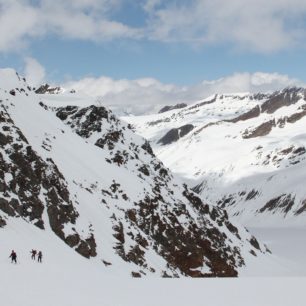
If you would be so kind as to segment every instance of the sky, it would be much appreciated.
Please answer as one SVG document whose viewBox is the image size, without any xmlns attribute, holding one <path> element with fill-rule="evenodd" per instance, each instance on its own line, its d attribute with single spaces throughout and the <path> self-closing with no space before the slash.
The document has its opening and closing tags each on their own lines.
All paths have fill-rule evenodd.
<svg viewBox="0 0 306 306">
<path fill-rule="evenodd" d="M 106 101 L 112 99 L 118 104 L 147 104 L 146 111 L 153 111 L 149 106 L 202 99 L 216 91 L 271 91 L 294 85 L 303 86 L 306 82 L 305 62 L 306 32 L 306 0 L 300 0 L 166 0 L 0 0 L 0 67 L 11 67 L 27 77 L 29 83 L 35 86 L 47 82 L 83 90 L 88 94 L 104 97 Z"/>
</svg>

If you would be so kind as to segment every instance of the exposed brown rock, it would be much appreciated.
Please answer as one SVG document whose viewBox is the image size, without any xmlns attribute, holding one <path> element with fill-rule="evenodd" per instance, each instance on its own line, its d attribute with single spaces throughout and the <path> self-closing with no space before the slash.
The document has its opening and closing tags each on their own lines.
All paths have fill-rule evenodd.
<svg viewBox="0 0 306 306">
<path fill-rule="evenodd" d="M 178 141 L 178 140 L 186 135 L 194 129 L 194 127 L 192 124 L 188 124 L 178 128 L 174 128 L 168 131 L 158 142 L 159 143 L 163 145 L 171 144 L 172 143 Z"/>
<path fill-rule="evenodd" d="M 109 151 L 110 150 L 113 150 L 115 146 L 114 143 L 117 143 L 122 136 L 122 132 L 120 131 L 114 131 L 107 133 L 103 138 L 99 138 L 96 142 L 95 145 L 102 148 L 103 149 L 107 143 Z"/>
<path fill-rule="evenodd" d="M 131 273 L 132 277 L 137 278 L 141 278 L 141 274 L 138 272 L 133 272 Z"/>
<path fill-rule="evenodd" d="M 261 212 L 270 211 L 275 211 L 279 209 L 281 211 L 285 213 L 287 213 L 291 210 L 293 206 L 295 201 L 295 197 L 294 197 L 289 194 L 289 195 L 284 194 L 280 196 L 272 199 L 267 202 L 258 212 L 263 213 Z"/>
<path fill-rule="evenodd" d="M 245 199 L 247 201 L 248 201 L 255 198 L 259 193 L 259 192 L 253 189 L 247 194 L 247 195 Z"/>
<path fill-rule="evenodd" d="M 56 94 L 60 92 L 61 88 L 59 87 L 52 87 L 48 84 L 43 84 L 45 85 L 42 85 L 38 88 L 35 90 L 36 95 L 37 94 Z"/>
<path fill-rule="evenodd" d="M 290 123 L 294 123 L 299 120 L 306 116 L 306 111 L 301 111 L 303 112 L 296 113 L 288 117 L 287 122 Z"/>
<path fill-rule="evenodd" d="M 242 137 L 246 139 L 252 138 L 259 137 L 267 135 L 271 132 L 272 128 L 276 126 L 275 124 L 275 120 L 272 120 L 265 122 L 255 128 L 251 130 L 247 130 L 243 133 Z"/>
<path fill-rule="evenodd" d="M 143 149 L 153 157 L 155 157 L 155 155 L 150 144 L 146 139 L 144 143 L 141 147 L 143 148 L 141 149 Z"/>
<path fill-rule="evenodd" d="M 254 118 L 258 117 L 260 114 L 260 108 L 258 105 L 249 111 L 233 119 L 228 120 L 224 120 L 228 122 L 236 123 L 240 121 L 245 121 Z"/>
<path fill-rule="evenodd" d="M 2 228 L 6 225 L 6 221 L 0 216 L 0 228 Z"/>
<path fill-rule="evenodd" d="M 267 101 L 263 103 L 261 107 L 261 111 L 270 114 L 274 113 L 275 111 L 284 106 L 288 106 L 294 104 L 299 101 L 301 97 L 300 97 L 299 93 L 301 92 L 301 88 L 290 88 L 286 89 L 281 92 L 277 92 L 270 96 L 270 97 Z"/>
<path fill-rule="evenodd" d="M 137 170 L 139 171 L 145 175 L 145 176 L 149 176 L 150 174 L 149 170 L 148 170 L 147 166 L 143 165 Z"/>
<path fill-rule="evenodd" d="M 97 255 L 96 250 L 96 242 L 94 237 L 92 233 L 90 236 L 90 237 L 80 241 L 80 243 L 76 249 L 75 249 L 78 253 L 87 258 L 94 257 Z"/>
<path fill-rule="evenodd" d="M 70 235 L 66 237 L 65 241 L 70 247 L 74 247 L 78 245 L 80 242 L 80 238 L 79 234 L 75 233 L 75 234 Z"/>
<path fill-rule="evenodd" d="M 157 113 L 162 113 L 172 110 L 179 109 L 187 107 L 187 104 L 184 103 L 180 103 L 175 105 L 169 106 L 165 106 Z"/>
<path fill-rule="evenodd" d="M 102 130 L 103 119 L 109 120 L 109 113 L 104 107 L 100 106 L 92 106 L 94 105 L 84 108 L 80 108 L 73 106 L 69 106 L 56 109 L 56 116 L 64 121 L 70 118 L 70 121 L 65 122 L 73 128 L 75 128 L 76 133 L 83 137 L 87 138 L 94 132 L 101 132 Z"/>
<path fill-rule="evenodd" d="M 68 223 L 74 224 L 78 216 L 70 197 L 64 177 L 51 159 L 44 160 L 35 152 L 19 129 L 15 125 L 7 113 L 1 110 L 0 115 L 0 122 L 5 122 L 8 128 L 4 129 L 4 133 L 6 141 L 6 146 L 10 147 L 9 153 L 5 160 L 0 150 L 0 176 L 1 188 L 7 196 L 7 198 L 0 197 L 0 209 L 9 216 L 15 217 L 19 216 L 30 222 L 43 230 L 45 226 L 42 216 L 46 208 L 50 225 L 55 234 L 63 240 L 70 246 L 77 245 L 75 241 L 76 237 L 65 237 L 64 229 L 64 225 Z M 92 241 L 93 237 L 84 240 L 80 239 L 78 251 L 84 256 L 94 256 L 95 252 L 95 245 Z M 11 173 L 12 179 L 8 184 L 3 180 L 5 173 Z M 85 245 L 90 251 L 85 251 Z"/>
<path fill-rule="evenodd" d="M 260 246 L 257 240 L 253 235 L 251 239 L 250 238 L 250 242 L 256 249 L 260 250 Z"/>
<path fill-rule="evenodd" d="M 305 212 L 306 210 L 306 199 L 304 199 L 301 204 L 301 207 L 297 210 L 296 210 L 294 214 L 297 215 L 298 215 Z"/>
</svg>

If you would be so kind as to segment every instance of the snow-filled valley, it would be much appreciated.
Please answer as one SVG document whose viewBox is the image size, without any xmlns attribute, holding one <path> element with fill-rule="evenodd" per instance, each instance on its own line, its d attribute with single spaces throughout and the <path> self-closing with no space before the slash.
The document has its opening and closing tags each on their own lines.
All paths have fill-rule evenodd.
<svg viewBox="0 0 306 306">
<path fill-rule="evenodd" d="M 188 182 L 201 197 L 205 201 L 226 209 L 231 216 L 245 225 L 252 226 L 305 226 L 305 207 L 306 191 L 304 187 L 306 162 L 305 158 L 306 135 L 305 137 L 306 107 L 305 90 L 301 88 L 287 88 L 282 91 L 271 94 L 256 94 L 216 95 L 207 99 L 181 109 L 154 115 L 138 117 L 125 117 L 124 119 L 133 124 L 138 133 L 149 139 L 156 155 L 174 172 Z"/>
<path fill-rule="evenodd" d="M 211 305 L 247 305 L 273 305 L 301 305 L 306 273 L 306 241 L 304 190 L 304 147 L 306 140 L 303 130 L 304 116 L 304 93 L 300 88 L 281 93 L 281 103 L 272 95 L 252 95 L 247 94 L 216 96 L 184 108 L 150 116 L 118 118 L 98 101 L 78 93 L 37 94 L 13 69 L 0 70 L 0 269 L 2 273 L 1 299 L 8 305 L 36 306 L 41 305 L 202 305 L 206 300 Z M 32 248 L 43 251 L 43 263 L 31 260 L 30 252 Z M 14 249 L 17 253 L 17 264 L 10 264 L 9 254 Z M 231 277 L 208 279 L 202 277 Z M 189 277 L 201 277 L 198 281 Z"/>
<path fill-rule="evenodd" d="M 178 175 L 201 196 L 203 201 L 226 209 L 230 216 L 247 227 L 260 241 L 268 245 L 275 257 L 271 264 L 257 266 L 256 262 L 244 275 L 261 276 L 306 276 L 306 239 L 306 222 L 305 207 L 306 191 L 305 187 L 306 175 L 305 149 L 306 145 L 305 131 L 306 109 L 305 88 L 287 88 L 272 94 L 232 94 L 216 95 L 182 108 L 156 114 L 136 117 L 131 116 L 122 118 L 132 124 L 137 132 L 149 140 L 155 153 L 172 171 Z M 304 284 L 305 278 L 299 279 Z M 277 264 L 283 268 L 276 268 Z"/>
</svg>

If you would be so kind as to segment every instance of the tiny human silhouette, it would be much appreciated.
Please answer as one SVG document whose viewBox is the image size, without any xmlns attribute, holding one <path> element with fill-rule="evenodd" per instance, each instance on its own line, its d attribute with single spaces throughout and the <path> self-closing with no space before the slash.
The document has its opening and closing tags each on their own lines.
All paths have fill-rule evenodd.
<svg viewBox="0 0 306 306">
<path fill-rule="evenodd" d="M 17 264 L 17 255 L 15 251 L 13 249 L 9 257 L 10 259 L 11 257 L 11 263 L 13 263 Z"/>
<path fill-rule="evenodd" d="M 37 259 L 36 258 L 37 251 L 33 249 L 32 249 L 30 253 L 31 253 L 31 259 L 33 260 Z"/>
<path fill-rule="evenodd" d="M 42 253 L 40 250 L 38 253 L 38 259 L 37 257 L 38 262 L 40 262 L 41 264 L 42 260 Z"/>
</svg>

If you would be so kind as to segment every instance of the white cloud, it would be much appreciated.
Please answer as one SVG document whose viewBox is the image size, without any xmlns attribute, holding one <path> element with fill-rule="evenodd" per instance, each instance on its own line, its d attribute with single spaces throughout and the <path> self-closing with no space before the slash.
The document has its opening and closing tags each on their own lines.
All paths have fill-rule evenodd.
<svg viewBox="0 0 306 306">
<path fill-rule="evenodd" d="M 216 80 L 212 81 L 204 81 L 200 84 L 192 87 L 192 91 L 199 93 L 197 94 L 206 93 L 208 94 L 223 93 L 248 92 L 252 93 L 265 92 L 271 92 L 282 89 L 289 86 L 306 86 L 302 82 L 297 79 L 290 78 L 286 75 L 282 75 L 277 73 L 269 73 L 258 72 L 254 73 L 236 73 L 232 75 Z"/>
<path fill-rule="evenodd" d="M 156 9 L 156 7 L 162 3 L 162 0 L 146 0 L 143 5 L 144 10 L 149 13 L 150 13 Z"/>
<path fill-rule="evenodd" d="M 126 38 L 137 40 L 156 40 L 164 42 L 182 42 L 194 46 L 220 45 L 229 44 L 235 49 L 245 49 L 250 51 L 267 53 L 305 45 L 306 31 L 305 27 L 306 7 L 306 0 L 213 0 L 192 0 L 188 1 L 176 0 L 144 0 L 135 3 L 144 11 L 140 19 L 144 19 L 142 26 L 133 27 L 124 22 L 120 22 L 120 14 L 124 14 L 124 6 L 125 0 L 64 0 L 0 0 L 0 52 L 18 50 L 37 37 L 53 34 L 65 39 L 75 39 L 99 42 L 113 39 Z"/>
<path fill-rule="evenodd" d="M 159 105 L 162 105 L 170 101 L 173 102 L 175 95 L 177 100 L 179 99 L 179 93 L 183 90 L 173 85 L 163 83 L 151 78 L 147 78 L 132 80 L 123 79 L 119 80 L 115 80 L 108 77 L 102 77 L 98 78 L 85 78 L 78 81 L 71 81 L 63 85 L 63 87 L 69 90 L 73 89 L 91 96 L 98 97 L 102 97 L 103 104 L 110 106 L 119 113 L 123 113 L 125 112 L 138 114 L 150 112 L 153 110 L 158 109 Z"/>
<path fill-rule="evenodd" d="M 306 1 L 302 0 L 230 0 L 193 0 L 188 2 L 180 1 L 169 1 L 167 5 L 162 8 L 151 8 L 151 36 L 158 40 L 167 42 L 171 41 L 184 42 L 197 45 L 219 44 L 228 43 L 233 44 L 234 47 L 241 48 L 258 52 L 271 52 L 289 48 L 300 44 L 304 44 L 305 36 L 305 25 L 304 21 L 306 14 Z"/>
<path fill-rule="evenodd" d="M 266 73 L 258 72 L 256 73 L 237 73 L 217 80 L 205 81 L 195 85 L 187 87 L 181 87 L 170 84 L 164 84 L 152 78 L 148 78 L 133 80 L 115 80 L 107 77 L 93 78 L 87 78 L 76 81 L 71 81 L 63 85 L 67 89 L 74 89 L 80 92 L 83 92 L 91 96 L 100 97 L 103 104 L 109 106 L 119 114 L 129 113 L 137 115 L 147 113 L 153 113 L 159 111 L 164 105 L 171 105 L 179 103 L 191 103 L 205 98 L 216 93 L 226 93 L 249 92 L 255 93 L 260 92 L 270 92 L 282 89 L 288 86 L 305 86 L 302 82 L 296 79 L 289 78 L 288 76 L 275 73 Z"/>
<path fill-rule="evenodd" d="M 1 30 L 0 41 L 0 52 L 17 51 L 28 43 L 32 39 L 49 34 L 53 34 L 66 39 L 78 39 L 98 42 L 118 38 L 138 38 L 142 36 L 142 30 L 130 27 L 109 17 L 110 12 L 117 9 L 120 5 L 121 0 L 39 0 L 35 1 L 29 0 L 0 0 L 0 26 Z"/>
<path fill-rule="evenodd" d="M 40 33 L 37 29 L 37 18 L 38 20 L 37 10 L 33 9 L 32 7 L 23 5 L 21 2 L 12 0 L 13 1 L 8 1 L 0 0 L 0 27 L 1 31 L 0 40 L 0 51 L 12 50 L 17 50 L 24 45 L 27 37 L 35 37 Z"/>
<path fill-rule="evenodd" d="M 25 60 L 24 74 L 26 78 L 28 84 L 35 87 L 40 85 L 45 82 L 45 78 L 46 74 L 45 69 L 36 59 L 30 57 L 26 57 Z"/>
</svg>

